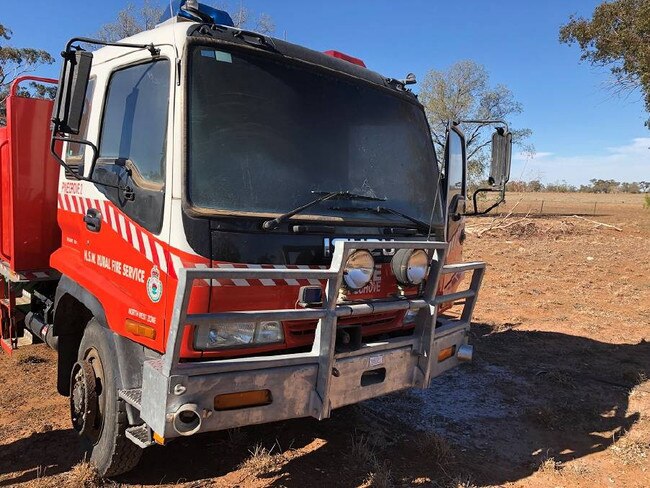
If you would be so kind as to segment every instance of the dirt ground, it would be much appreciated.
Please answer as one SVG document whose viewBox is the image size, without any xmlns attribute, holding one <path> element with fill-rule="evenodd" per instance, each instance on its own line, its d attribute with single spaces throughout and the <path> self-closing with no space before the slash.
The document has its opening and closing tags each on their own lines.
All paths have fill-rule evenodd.
<svg viewBox="0 0 650 488">
<path fill-rule="evenodd" d="M 437 379 L 429 390 L 413 390 L 338 410 L 326 422 L 304 419 L 200 436 L 147 450 L 138 469 L 112 482 L 99 480 L 80 460 L 76 435 L 69 427 L 67 400 L 55 393 L 55 355 L 42 345 L 22 348 L 11 358 L 0 354 L 0 486 L 186 486 L 298 487 L 409 486 L 459 487 L 482 486 L 536 487 L 650 487 L 650 209 L 644 209 L 641 195 L 511 194 L 500 215 L 469 219 L 466 257 L 489 263 L 476 311 L 472 335 L 476 360 Z"/>
</svg>

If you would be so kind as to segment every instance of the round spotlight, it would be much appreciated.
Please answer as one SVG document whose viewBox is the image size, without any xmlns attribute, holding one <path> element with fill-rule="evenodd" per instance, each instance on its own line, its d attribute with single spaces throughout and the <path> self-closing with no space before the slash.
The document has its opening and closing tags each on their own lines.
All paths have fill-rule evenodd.
<svg viewBox="0 0 650 488">
<path fill-rule="evenodd" d="M 426 252 L 420 249 L 400 249 L 395 254 L 391 262 L 392 270 L 396 278 L 401 284 L 408 285 L 418 285 L 424 281 L 428 273 L 429 267 L 429 258 Z"/>
<path fill-rule="evenodd" d="M 353 252 L 349 257 L 344 268 L 344 281 L 348 288 L 355 290 L 362 288 L 371 281 L 374 270 L 374 259 L 369 251 L 363 250 L 359 250 Z"/>
</svg>

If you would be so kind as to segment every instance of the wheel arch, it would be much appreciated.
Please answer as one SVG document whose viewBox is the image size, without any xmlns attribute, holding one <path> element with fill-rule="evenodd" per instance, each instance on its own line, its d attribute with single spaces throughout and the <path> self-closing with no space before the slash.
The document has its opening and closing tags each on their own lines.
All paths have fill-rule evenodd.
<svg viewBox="0 0 650 488">
<path fill-rule="evenodd" d="M 84 331 L 89 322 L 94 318 L 99 324 L 109 340 L 113 356 L 116 360 L 118 371 L 116 378 L 118 389 L 139 388 L 142 384 L 142 367 L 145 355 L 145 347 L 113 332 L 109 327 L 104 308 L 99 300 L 85 288 L 67 276 L 62 276 L 56 291 L 54 305 L 53 334 L 59 338 L 58 356 L 57 389 L 63 396 L 68 396 L 70 391 L 70 376 L 73 366 L 77 360 L 79 348 Z M 137 413 L 128 409 L 129 420 L 135 420 Z"/>
</svg>

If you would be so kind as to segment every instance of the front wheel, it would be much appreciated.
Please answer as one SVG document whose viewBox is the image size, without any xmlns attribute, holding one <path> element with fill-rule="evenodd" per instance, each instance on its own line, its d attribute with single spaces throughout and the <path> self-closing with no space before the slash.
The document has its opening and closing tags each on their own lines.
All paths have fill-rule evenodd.
<svg viewBox="0 0 650 488">
<path fill-rule="evenodd" d="M 103 327 L 93 318 L 86 327 L 79 349 L 77 362 L 72 369 L 70 397 L 70 408 L 73 427 L 80 433 L 86 459 L 96 466 L 100 475 L 104 477 L 116 476 L 131 470 L 137 465 L 143 450 L 126 438 L 125 432 L 129 425 L 126 410 L 126 403 L 118 397 L 117 380 L 119 373 L 108 330 Z"/>
</svg>

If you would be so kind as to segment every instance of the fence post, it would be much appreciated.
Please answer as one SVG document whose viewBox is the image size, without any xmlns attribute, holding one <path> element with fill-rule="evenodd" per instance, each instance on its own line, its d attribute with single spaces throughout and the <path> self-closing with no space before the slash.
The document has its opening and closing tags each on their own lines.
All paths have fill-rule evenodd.
<svg viewBox="0 0 650 488">
<path fill-rule="evenodd" d="M 540 214 L 542 214 L 543 213 L 544 201 L 543 199 L 542 201 L 540 210 Z"/>
<path fill-rule="evenodd" d="M 594 206 L 593 213 L 594 217 L 596 214 L 596 210 L 597 202 L 594 202 Z"/>
</svg>

